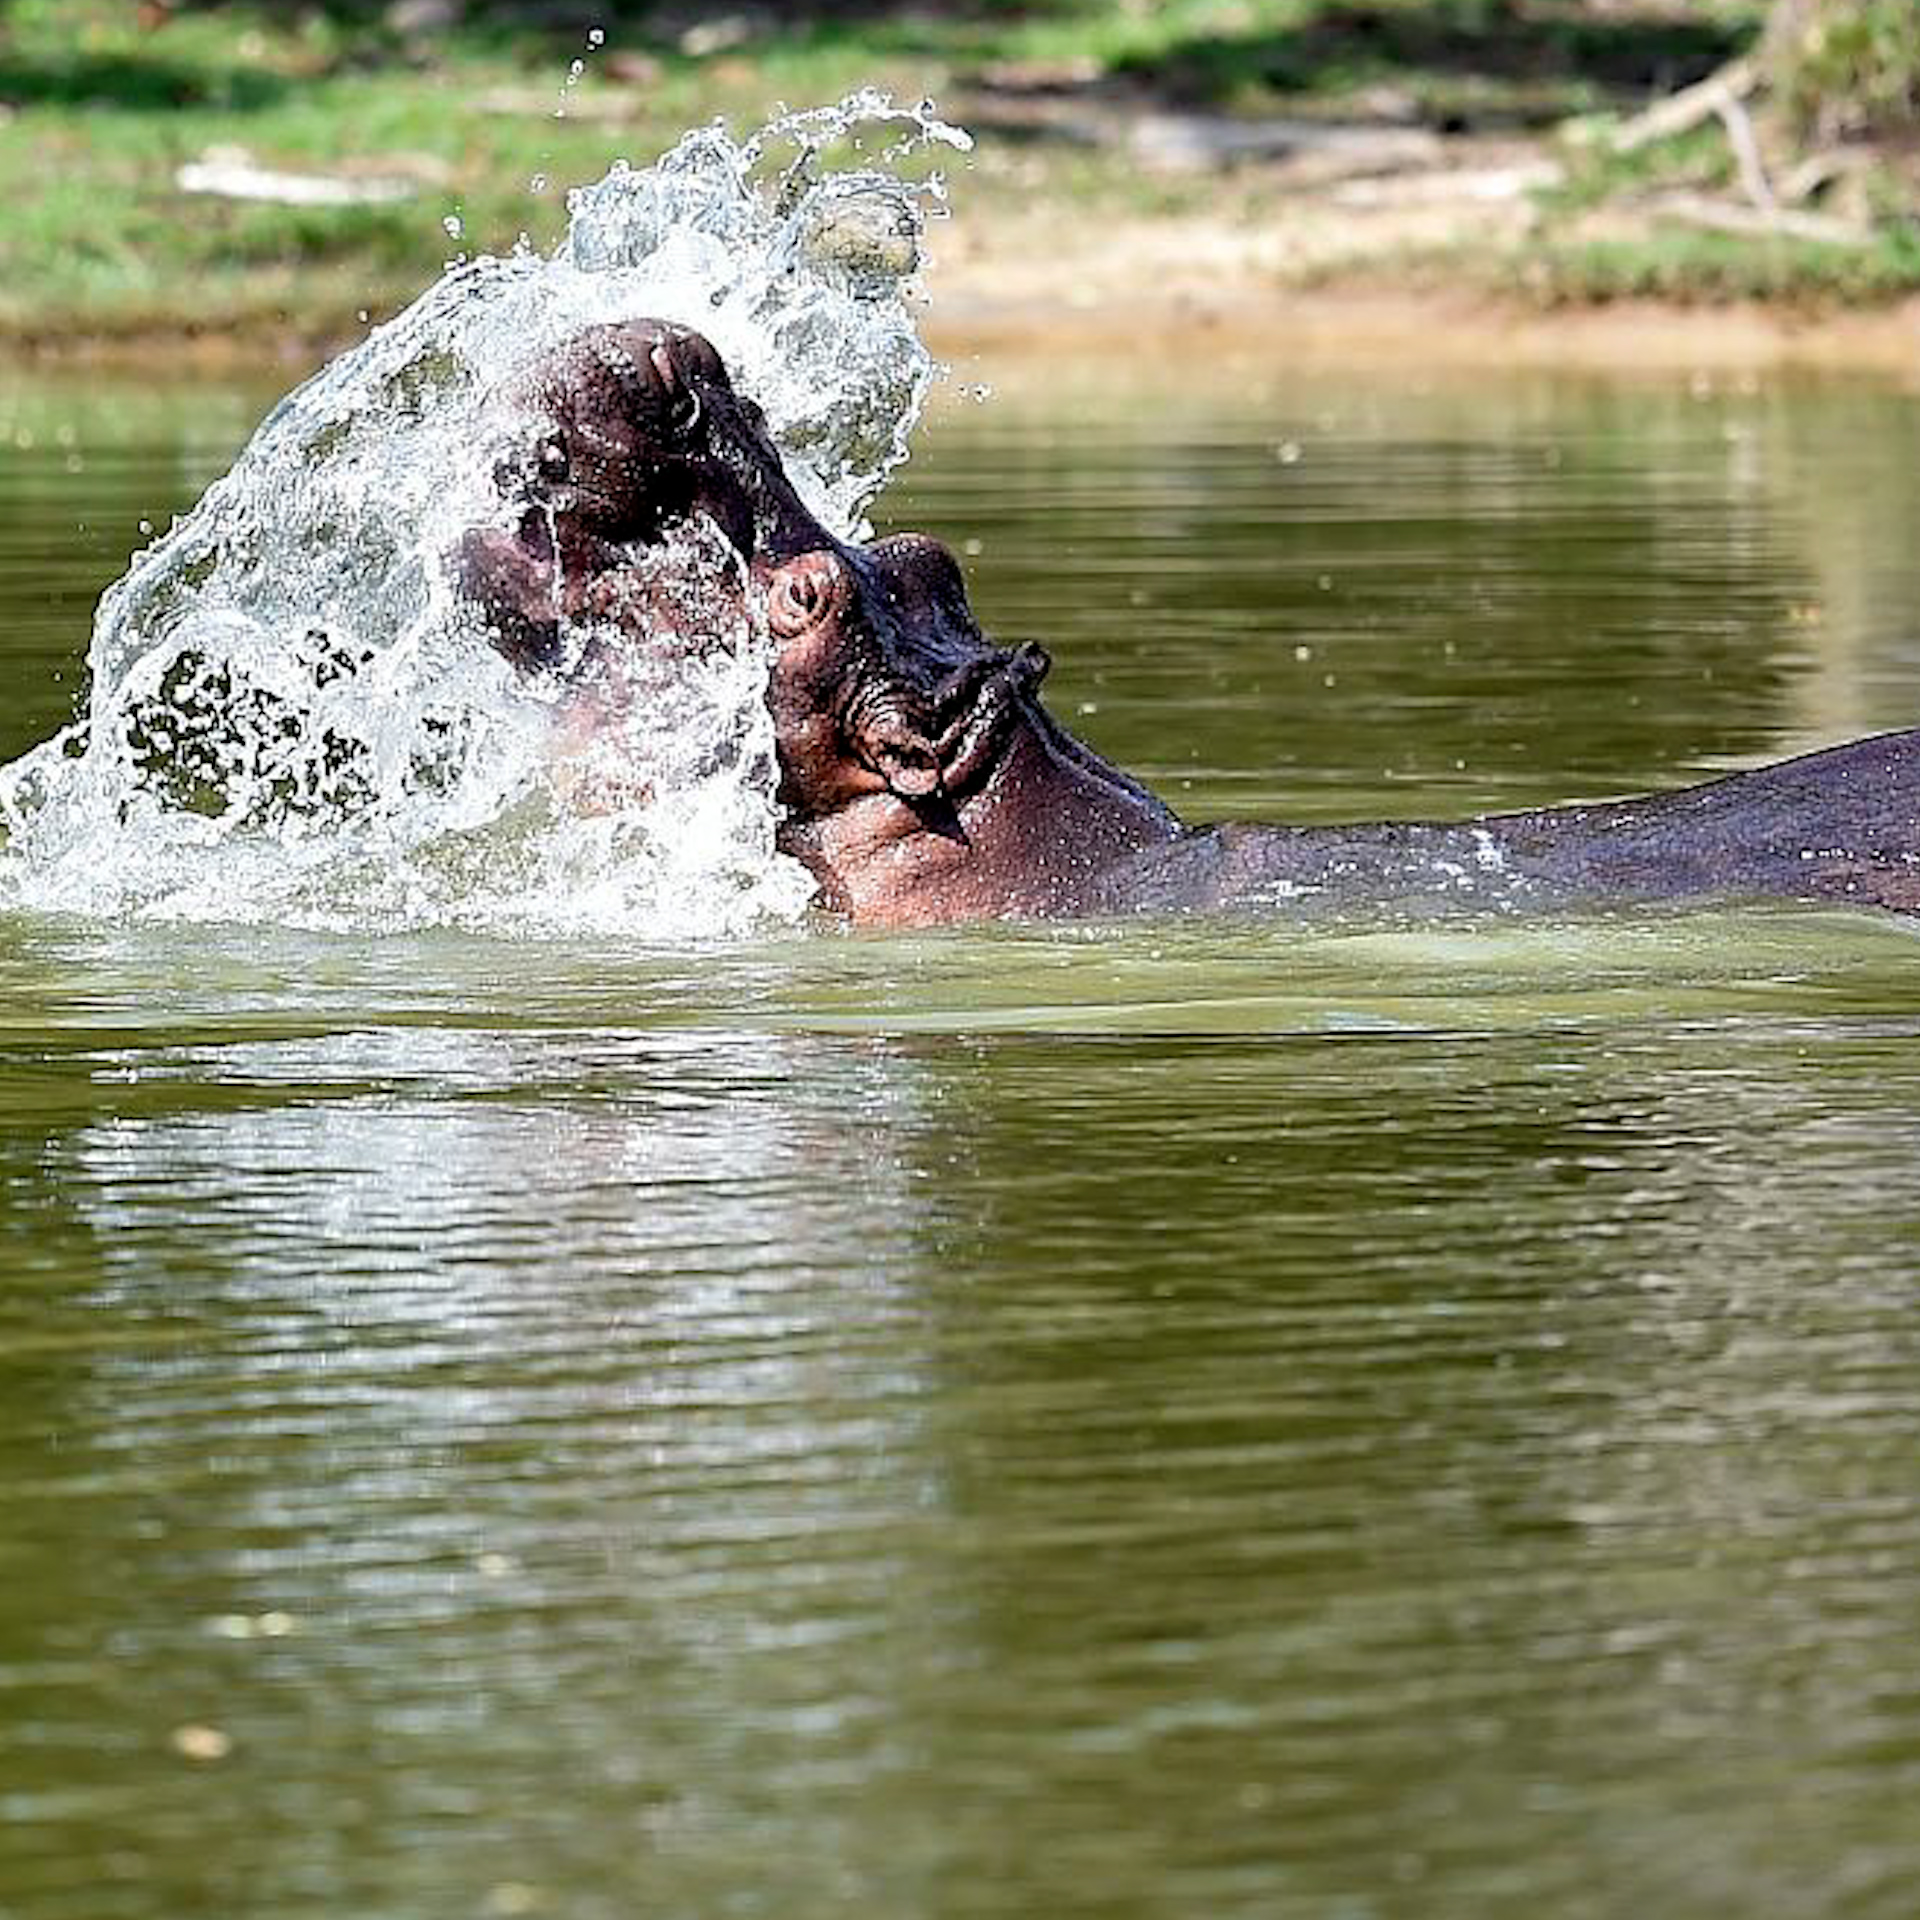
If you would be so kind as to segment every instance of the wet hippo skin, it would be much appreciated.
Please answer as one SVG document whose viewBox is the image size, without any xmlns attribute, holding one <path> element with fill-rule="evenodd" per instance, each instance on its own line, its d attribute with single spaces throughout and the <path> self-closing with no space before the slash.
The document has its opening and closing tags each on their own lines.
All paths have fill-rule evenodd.
<svg viewBox="0 0 1920 1920">
<path fill-rule="evenodd" d="M 523 451 L 497 472 L 507 520 L 467 536 L 458 575 L 498 647 L 525 671 L 580 670 L 562 636 L 584 625 L 599 652 L 654 649 L 659 604 L 745 608 L 763 621 L 773 647 L 769 698 L 780 756 L 781 845 L 815 874 L 822 903 L 859 924 L 908 927 L 967 919 L 1257 909 L 1285 913 L 1753 897 L 1848 901 L 1920 912 L 1920 731 L 1884 735 L 1710 783 L 1642 798 L 1431 823 L 1187 826 L 1146 789 L 1059 726 L 1038 697 L 1049 662 L 1039 647 L 995 648 L 977 627 L 953 555 L 918 534 L 858 546 L 835 539 L 808 511 L 789 482 L 757 408 L 734 389 L 716 351 L 699 333 L 663 322 L 641 321 L 587 330 L 551 361 L 523 399 L 535 426 Z M 693 525 L 718 532 L 662 569 L 670 534 Z"/>
</svg>

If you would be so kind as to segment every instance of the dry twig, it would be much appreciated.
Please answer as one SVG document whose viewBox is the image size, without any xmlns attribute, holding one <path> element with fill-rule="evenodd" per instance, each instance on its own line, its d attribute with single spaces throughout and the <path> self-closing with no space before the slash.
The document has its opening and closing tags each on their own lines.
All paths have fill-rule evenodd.
<svg viewBox="0 0 1920 1920">
<path fill-rule="evenodd" d="M 1705 79 L 1655 103 L 1641 113 L 1613 128 L 1606 137 L 1608 146 L 1616 153 L 1629 153 L 1689 131 L 1723 112 L 1725 104 L 1742 101 L 1759 87 L 1759 74 L 1754 62 L 1742 56 L 1726 64 Z"/>
</svg>

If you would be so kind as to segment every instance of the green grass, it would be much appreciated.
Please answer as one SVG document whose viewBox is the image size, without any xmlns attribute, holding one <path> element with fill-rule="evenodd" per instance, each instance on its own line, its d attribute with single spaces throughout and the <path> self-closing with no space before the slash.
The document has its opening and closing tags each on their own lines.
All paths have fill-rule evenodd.
<svg viewBox="0 0 1920 1920">
<path fill-rule="evenodd" d="M 699 58 L 647 33 L 646 9 L 606 5 L 607 45 L 591 53 L 580 31 L 541 34 L 491 23 L 483 7 L 465 30 L 413 47 L 377 25 L 382 9 L 179 4 L 159 30 L 141 29 L 131 0 L 17 0 L 0 12 L 0 186 L 11 212 L 0 228 L 0 333 L 25 340 L 276 323 L 324 334 L 401 303 L 436 273 L 452 247 L 505 251 L 522 234 L 545 246 L 564 225 L 564 189 L 597 178 L 616 156 L 648 161 L 689 127 L 720 114 L 744 129 L 782 104 L 815 104 L 872 83 L 910 98 L 946 92 L 995 62 L 1049 63 L 1088 57 L 1113 70 L 1173 55 L 1228 11 L 1216 0 L 1180 0 L 1144 9 L 1108 4 L 872 11 L 801 20 L 739 49 Z M 417 174 L 420 190 L 400 205 L 302 210 L 189 195 L 175 184 L 180 167 L 216 147 L 242 147 L 264 167 Z M 1022 189 L 1097 204 L 1180 202 L 1188 189 L 1137 183 L 1124 163 L 1051 147 L 1019 155 Z M 1270 0 L 1238 9 L 1266 35 L 1311 17 L 1315 0 Z M 569 61 L 584 57 L 584 76 L 567 87 Z M 442 229 L 449 213 L 462 221 L 457 244 Z M 637 81 L 621 59 L 650 63 Z"/>
<path fill-rule="evenodd" d="M 1518 290 L 1549 305 L 1592 305 L 1638 299 L 1697 305 L 1756 301 L 1815 312 L 1838 306 L 1873 306 L 1900 298 L 1920 287 L 1920 236 L 1898 228 L 1889 230 L 1872 246 L 1858 247 L 1784 238 L 1757 240 L 1707 232 L 1657 231 L 1636 239 L 1562 243 L 1549 240 L 1512 269 Z"/>
<path fill-rule="evenodd" d="M 529 6 L 496 15 L 474 0 L 464 29 L 413 45 L 383 27 L 384 6 L 175 0 L 155 30 L 132 0 L 0 0 L 0 337 L 37 342 L 179 329 L 336 335 L 411 298 L 455 247 L 504 251 L 522 234 L 545 246 L 562 228 L 564 188 L 596 179 L 616 156 L 647 162 L 688 127 L 717 115 L 751 127 L 780 103 L 815 104 L 867 83 L 945 100 L 994 67 L 1095 73 L 1175 105 L 1342 113 L 1388 86 L 1432 125 L 1537 129 L 1567 114 L 1619 109 L 1707 70 L 1753 32 L 1760 0 L 1715 0 L 1638 14 L 1560 0 L 1030 0 L 1030 4 L 792 7 L 745 45 L 702 55 L 652 27 L 648 6 L 610 0 L 588 11 L 607 25 L 605 49 L 589 53 L 583 31 L 532 32 Z M 1123 154 L 988 134 L 958 199 L 965 218 L 989 220 L 998 201 L 1175 215 L 1191 207 L 1259 204 L 1260 186 L 1143 177 Z M 1565 288 L 1635 285 L 1713 296 L 1734 285 L 1791 286 L 1797 276 L 1885 292 L 1920 281 L 1911 246 L 1845 269 L 1806 250 L 1759 249 L 1749 261 L 1709 236 L 1572 269 L 1546 247 Z M 180 166 L 219 146 L 242 147 L 266 167 L 408 174 L 419 190 L 399 205 L 301 210 L 188 195 L 175 184 Z M 1710 167 L 1710 139 L 1652 164 Z M 1610 190 L 1602 179 L 1570 190 L 1565 208 Z M 570 60 L 586 59 L 583 79 L 563 92 Z M 449 213 L 463 222 L 457 244 L 441 227 Z"/>
<path fill-rule="evenodd" d="M 183 13 L 158 32 L 140 33 L 117 0 L 58 5 L 16 0 L 0 30 L 0 96 L 12 109 L 0 126 L 0 186 L 12 211 L 0 231 L 0 325 L 24 336 L 285 316 L 321 330 L 406 297 L 435 272 L 450 247 L 442 216 L 462 212 L 473 245 L 508 246 L 522 229 L 549 237 L 559 223 L 558 191 L 530 192 L 536 171 L 563 183 L 596 177 L 619 150 L 653 151 L 688 118 L 724 104 L 681 75 L 665 75 L 630 134 L 585 120 L 490 112 L 485 98 L 504 89 L 531 90 L 557 105 L 566 60 L 530 47 L 455 47 L 429 70 L 416 70 L 397 46 L 325 23 L 295 28 L 239 8 Z M 416 197 L 398 205 L 303 209 L 188 195 L 174 183 L 181 165 L 218 146 L 242 146 L 262 165 L 327 171 L 350 165 L 419 177 Z"/>
</svg>

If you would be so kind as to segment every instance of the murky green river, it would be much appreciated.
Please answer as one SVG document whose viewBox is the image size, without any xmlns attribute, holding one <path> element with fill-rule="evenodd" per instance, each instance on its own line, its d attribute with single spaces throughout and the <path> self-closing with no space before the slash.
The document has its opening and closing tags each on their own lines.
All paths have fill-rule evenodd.
<svg viewBox="0 0 1920 1920">
<path fill-rule="evenodd" d="M 1920 942 L 1864 915 L 1747 910 L 1490 925 L 1146 926 L 859 939 L 816 930 L 701 951 L 0 918 L 0 1904 L 6 1920 L 498 1915 L 1209 1919 L 1913 1915 L 1920 1886 Z M 989 623 L 1054 646 L 1058 710 L 1196 817 L 1451 812 L 1611 794 L 1920 717 L 1920 400 L 1880 386 L 1315 377 L 1279 372 L 1202 394 L 1049 375 L 941 413 L 890 508 L 965 543 Z M 0 755 L 22 750 L 71 711 L 92 598 L 141 538 L 222 469 L 269 393 L 12 379 L 0 387 Z"/>
</svg>

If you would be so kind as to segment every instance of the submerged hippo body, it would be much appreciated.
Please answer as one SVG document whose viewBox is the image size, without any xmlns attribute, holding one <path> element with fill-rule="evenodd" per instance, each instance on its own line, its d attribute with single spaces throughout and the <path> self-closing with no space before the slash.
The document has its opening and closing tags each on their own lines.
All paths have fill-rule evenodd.
<svg viewBox="0 0 1920 1920">
<path fill-rule="evenodd" d="M 1108 911 L 1386 904 L 1438 909 L 1452 904 L 1553 907 L 1584 903 L 1747 897 L 1848 901 L 1920 913 L 1920 730 L 1874 737 L 1695 786 L 1628 800 L 1491 815 L 1456 823 L 1415 822 L 1305 828 L 1236 824 L 1199 831 L 1109 872 L 1095 905 Z"/>
<path fill-rule="evenodd" d="M 563 639 L 580 622 L 597 637 L 584 657 L 591 677 L 613 652 L 659 653 L 663 605 L 685 630 L 707 606 L 762 620 L 773 649 L 769 695 L 780 759 L 781 844 L 815 874 L 822 903 L 858 924 L 904 926 L 993 917 L 1107 916 L 1137 912 L 1485 907 L 1743 897 L 1839 900 L 1920 912 L 1920 732 L 1890 734 L 1667 794 L 1442 823 L 1188 828 L 1152 794 L 1059 726 L 1037 697 L 1049 660 L 1039 647 L 994 648 L 974 622 L 957 562 L 934 541 L 912 534 L 859 546 L 835 540 L 800 502 L 754 405 L 734 391 L 717 353 L 699 334 L 663 322 L 638 322 L 583 332 L 544 371 L 525 399 L 539 424 L 524 454 L 499 470 L 511 523 L 470 534 L 458 557 L 461 579 L 501 650 L 524 669 L 582 671 Z"/>
</svg>

